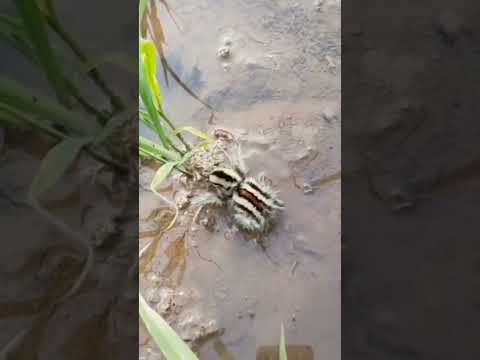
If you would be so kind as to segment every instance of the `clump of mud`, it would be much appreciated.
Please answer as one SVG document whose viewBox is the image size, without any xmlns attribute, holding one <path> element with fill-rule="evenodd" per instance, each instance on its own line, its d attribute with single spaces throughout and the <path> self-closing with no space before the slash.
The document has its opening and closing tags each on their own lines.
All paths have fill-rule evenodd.
<svg viewBox="0 0 480 360">
<path fill-rule="evenodd" d="M 207 178 L 211 171 L 218 166 L 226 166 L 229 162 L 228 155 L 227 155 L 235 140 L 234 135 L 226 130 L 220 129 L 216 129 L 214 132 L 214 141 L 206 148 L 202 148 L 196 151 L 192 156 L 190 160 L 189 165 L 194 173 L 194 178 L 197 180 L 201 178 Z"/>
</svg>

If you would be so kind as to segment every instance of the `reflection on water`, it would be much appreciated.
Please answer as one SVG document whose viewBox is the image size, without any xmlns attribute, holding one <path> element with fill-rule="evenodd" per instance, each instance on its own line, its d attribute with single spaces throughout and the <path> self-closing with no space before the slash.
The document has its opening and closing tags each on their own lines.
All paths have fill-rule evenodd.
<svg viewBox="0 0 480 360">
<path fill-rule="evenodd" d="M 163 7 L 156 6 L 165 40 L 163 51 L 171 66 L 187 86 L 202 99 L 206 99 L 216 110 L 215 116 L 172 80 L 167 86 L 161 68 L 157 76 L 161 81 L 167 111 L 180 125 L 191 125 L 210 133 L 219 127 L 232 132 L 240 141 L 246 162 L 253 175 L 265 170 L 288 207 L 265 241 L 265 252 L 244 234 L 232 232 L 227 218 L 219 213 L 211 230 L 198 225 L 191 226 L 190 207 L 181 212 L 177 226 L 162 237 L 148 272 L 143 273 L 142 288 L 153 293 L 149 301 L 162 313 L 164 297 L 160 296 L 171 286 L 169 295 L 184 305 L 177 315 L 167 311 L 167 317 L 180 333 L 189 336 L 202 327 L 209 328 L 203 334 L 215 334 L 214 338 L 207 337 L 199 349 L 200 359 L 278 359 L 278 341 L 280 326 L 284 322 L 289 359 L 340 359 L 340 54 L 340 4 L 337 0 L 313 1 L 249 1 L 188 0 L 172 5 L 178 28 Z M 140 206 L 143 219 L 162 202 L 147 191 L 140 191 Z M 149 359 L 159 359 L 158 355 L 146 355 L 151 344 L 139 350 Z M 174 183 L 173 199 L 180 186 Z"/>
</svg>

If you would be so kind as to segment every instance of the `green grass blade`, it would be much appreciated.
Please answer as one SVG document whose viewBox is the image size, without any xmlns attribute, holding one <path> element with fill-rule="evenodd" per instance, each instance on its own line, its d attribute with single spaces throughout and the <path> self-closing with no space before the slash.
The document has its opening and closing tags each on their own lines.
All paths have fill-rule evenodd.
<svg viewBox="0 0 480 360">
<path fill-rule="evenodd" d="M 45 97 L 35 96 L 27 89 L 18 83 L 10 79 L 0 77 L 0 103 L 33 115 L 40 120 L 48 121 L 66 128 L 75 134 L 85 136 L 90 136 L 98 134 L 102 129 L 98 124 L 95 119 L 70 111 L 55 103 L 51 100 Z"/>
<path fill-rule="evenodd" d="M 176 153 L 174 153 L 162 147 L 162 146 L 151 141 L 140 135 L 139 140 L 139 146 L 141 150 L 147 153 L 156 158 L 163 159 L 167 161 L 177 161 L 181 160 Z"/>
<path fill-rule="evenodd" d="M 204 140 L 208 143 L 211 143 L 212 139 L 205 133 L 195 128 L 188 126 L 184 126 L 186 127 L 182 127 L 175 130 L 174 134 L 176 135 L 182 132 L 188 132 Z"/>
<path fill-rule="evenodd" d="M 14 0 L 18 11 L 37 56 L 45 70 L 49 81 L 54 89 L 59 100 L 65 106 L 69 107 L 69 93 L 67 84 L 62 74 L 60 65 L 54 53 L 49 40 L 45 18 L 42 14 L 36 0 Z"/>
<path fill-rule="evenodd" d="M 10 109 L 5 108 L 0 105 L 0 124 L 2 124 L 6 126 L 8 126 L 19 129 L 24 129 L 28 127 L 28 124 L 20 118 L 11 112 Z"/>
<path fill-rule="evenodd" d="M 66 138 L 66 135 L 57 129 L 50 123 L 45 122 L 40 120 L 34 115 L 24 113 L 19 110 L 0 103 L 0 113 L 4 115 L 4 118 L 8 116 L 7 123 L 15 128 L 18 124 L 21 127 L 28 127 L 32 129 L 39 130 L 60 140 Z"/>
<path fill-rule="evenodd" d="M 160 117 L 158 113 L 157 108 L 155 105 L 155 100 L 151 92 L 148 82 L 144 64 L 143 63 L 143 55 L 139 65 L 139 90 L 141 99 L 145 107 L 149 114 L 153 124 L 154 130 L 160 140 L 162 144 L 165 148 L 170 149 L 171 145 L 170 141 L 165 132 L 165 130 L 160 121 Z"/>
<path fill-rule="evenodd" d="M 287 358 L 287 354 L 285 340 L 284 331 L 284 327 L 282 323 L 281 327 L 281 331 L 279 349 L 279 356 L 280 360 L 288 360 Z"/>
<path fill-rule="evenodd" d="M 139 112 L 139 116 L 141 121 L 151 129 L 154 130 L 154 127 L 153 122 L 148 112 L 144 110 L 140 109 Z"/>
<path fill-rule="evenodd" d="M 8 43 L 26 57 L 36 63 L 38 62 L 36 55 L 31 45 L 30 41 L 23 25 L 20 19 L 11 16 L 0 14 L 0 39 Z"/>
<path fill-rule="evenodd" d="M 33 181 L 30 187 L 29 194 L 31 198 L 36 199 L 48 190 L 52 188 L 67 171 L 76 159 L 82 148 L 88 144 L 91 140 L 91 138 L 71 138 L 63 141 L 51 149 L 49 151 L 41 163 L 40 168 Z"/>
<path fill-rule="evenodd" d="M 197 356 L 193 353 L 183 341 L 160 315 L 155 312 L 147 303 L 140 293 L 139 296 L 139 313 L 147 329 L 167 360 L 198 360 Z"/>
<path fill-rule="evenodd" d="M 155 103 L 157 110 L 161 111 L 162 105 L 162 100 L 160 88 L 156 77 L 157 69 L 157 60 L 158 54 L 155 45 L 152 41 L 148 40 L 140 39 L 140 49 L 142 56 L 143 61 L 149 87 L 154 95 Z"/>
<path fill-rule="evenodd" d="M 177 161 L 172 161 L 164 164 L 158 169 L 150 185 L 152 189 L 156 189 L 168 176 L 179 162 Z"/>
</svg>

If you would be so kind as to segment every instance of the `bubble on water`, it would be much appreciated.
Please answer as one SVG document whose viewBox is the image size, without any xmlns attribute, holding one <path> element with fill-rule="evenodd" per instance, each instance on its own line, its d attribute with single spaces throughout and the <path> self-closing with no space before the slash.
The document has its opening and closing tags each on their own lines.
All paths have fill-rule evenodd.
<svg viewBox="0 0 480 360">
<path fill-rule="evenodd" d="M 229 46 L 221 46 L 217 51 L 217 57 L 222 58 L 220 59 L 225 59 L 229 58 L 231 54 L 231 50 Z"/>
</svg>

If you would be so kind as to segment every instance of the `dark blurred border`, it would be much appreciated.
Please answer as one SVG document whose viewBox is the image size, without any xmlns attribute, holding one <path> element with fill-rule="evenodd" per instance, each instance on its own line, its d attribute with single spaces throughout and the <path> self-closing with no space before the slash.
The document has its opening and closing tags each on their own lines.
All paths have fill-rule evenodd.
<svg viewBox="0 0 480 360">
<path fill-rule="evenodd" d="M 138 73 L 138 1 L 89 0 L 37 1 L 37 7 L 46 15 L 54 6 L 56 22 L 44 25 L 57 62 L 53 70 L 46 65 L 50 58 L 45 47 L 32 45 L 25 48 L 20 40 L 40 37 L 31 0 L 3 0 L 0 4 L 0 236 L 2 242 L 0 258 L 0 358 L 5 359 L 34 360 L 134 359 L 138 357 Z M 76 130 L 96 122 L 105 131 L 99 144 Z M 38 108 L 45 99 L 53 104 L 55 110 L 51 118 Z M 21 86 L 25 101 L 19 96 L 11 96 L 15 87 L 11 83 Z M 71 154 L 82 139 L 86 141 L 77 153 Z M 55 174 L 64 167 L 68 159 L 68 165 L 57 179 Z M 36 194 L 37 204 L 32 204 L 32 192 Z M 48 175 L 37 180 L 39 173 Z"/>
<path fill-rule="evenodd" d="M 342 359 L 437 359 L 478 359 L 480 355 L 478 336 L 480 332 L 480 244 L 478 240 L 480 200 L 480 123 L 479 119 L 480 61 L 480 8 L 476 1 L 363 1 L 343 0 L 342 5 L 342 240 L 343 247 L 342 260 Z"/>
</svg>

